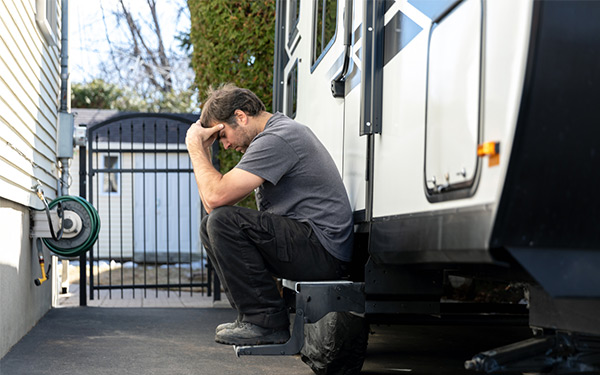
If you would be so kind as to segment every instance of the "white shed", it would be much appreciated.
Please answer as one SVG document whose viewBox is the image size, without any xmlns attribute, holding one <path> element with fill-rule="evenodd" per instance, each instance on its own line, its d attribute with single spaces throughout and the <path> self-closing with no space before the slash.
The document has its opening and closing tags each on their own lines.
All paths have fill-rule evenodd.
<svg viewBox="0 0 600 375">
<path fill-rule="evenodd" d="M 86 159 L 88 175 L 93 172 L 85 192 L 87 198 L 98 210 L 101 222 L 101 229 L 98 242 L 93 251 L 95 259 L 115 260 L 120 262 L 133 260 L 140 263 L 177 263 L 200 259 L 200 251 L 198 231 L 201 208 L 197 189 L 185 143 L 185 136 L 188 126 L 197 120 L 198 115 L 188 114 L 167 114 L 127 113 L 111 110 L 73 109 L 76 126 L 86 126 L 88 130 L 88 143 Z M 74 195 L 79 195 L 79 182 L 80 160 L 77 154 L 72 164 L 73 178 L 70 192 Z"/>
</svg>

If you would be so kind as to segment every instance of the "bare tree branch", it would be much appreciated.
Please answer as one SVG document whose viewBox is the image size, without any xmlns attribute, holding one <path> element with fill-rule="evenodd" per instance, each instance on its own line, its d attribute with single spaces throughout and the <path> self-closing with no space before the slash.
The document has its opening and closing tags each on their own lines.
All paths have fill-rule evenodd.
<svg viewBox="0 0 600 375">
<path fill-rule="evenodd" d="M 194 88 L 194 73 L 191 68 L 189 52 L 183 49 L 178 53 L 165 41 L 160 22 L 171 22 L 179 26 L 181 14 L 189 16 L 185 11 L 186 0 L 177 0 L 177 20 L 172 18 L 173 9 L 169 9 L 170 20 L 158 6 L 166 6 L 165 2 L 153 0 L 146 0 L 142 7 L 134 8 L 125 0 L 111 2 L 112 9 L 107 6 L 108 2 L 100 1 L 106 36 L 110 50 L 110 58 L 99 62 L 99 67 L 102 74 L 99 78 L 136 92 L 141 100 L 147 103 L 156 111 L 174 107 L 190 108 L 191 99 L 196 100 Z M 104 18 L 104 10 L 109 11 L 115 17 L 116 25 Z M 186 31 L 179 31 L 179 35 L 185 35 Z M 178 96 L 182 94 L 188 98 Z"/>
<path fill-rule="evenodd" d="M 148 7 L 152 16 L 153 24 L 152 30 L 156 37 L 157 45 L 155 49 L 149 45 L 149 38 L 144 35 L 138 24 L 134 19 L 131 12 L 125 5 L 123 0 L 119 0 L 121 7 L 122 14 L 116 14 L 117 17 L 121 16 L 125 19 L 131 38 L 130 42 L 133 60 L 141 62 L 145 72 L 146 78 L 152 86 L 161 91 L 167 93 L 173 89 L 171 73 L 172 69 L 170 62 L 165 52 L 164 44 L 160 29 L 160 25 L 156 9 L 156 4 L 154 0 L 147 0 Z"/>
<path fill-rule="evenodd" d="M 171 66 L 165 52 L 165 50 L 159 23 L 156 11 L 156 4 L 155 0 L 147 0 L 152 16 L 154 23 L 155 27 L 155 31 L 158 41 L 158 55 L 162 67 L 169 67 L 166 69 L 166 73 L 163 77 L 166 83 L 165 87 L 172 88 L 171 71 Z"/>
<path fill-rule="evenodd" d="M 133 44 L 133 57 L 141 57 L 144 61 L 139 44 L 141 44 L 148 55 L 149 58 L 152 59 L 153 55 L 151 50 L 147 47 L 142 36 L 139 28 L 133 19 L 132 15 L 125 6 L 122 0 L 120 0 L 121 8 L 125 17 L 129 30 L 131 34 L 131 40 Z M 161 83 L 156 80 L 154 73 L 151 66 L 147 64 L 143 64 L 144 68 L 146 72 L 147 76 L 152 85 L 164 91 L 164 87 Z"/>
<path fill-rule="evenodd" d="M 102 13 L 102 18 L 105 30 L 106 37 L 109 48 L 111 59 L 113 63 L 115 71 L 117 72 L 120 79 L 121 79 L 122 75 L 121 74 L 120 67 L 119 69 L 120 64 L 117 63 L 113 45 L 109 36 L 109 34 L 105 16 L 104 7 L 102 6 L 102 2 L 100 2 L 100 5 Z"/>
</svg>

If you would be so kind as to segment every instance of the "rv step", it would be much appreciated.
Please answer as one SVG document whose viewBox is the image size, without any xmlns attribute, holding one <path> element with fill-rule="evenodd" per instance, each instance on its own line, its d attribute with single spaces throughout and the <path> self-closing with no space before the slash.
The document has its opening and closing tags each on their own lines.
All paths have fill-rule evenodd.
<svg viewBox="0 0 600 375">
<path fill-rule="evenodd" d="M 294 290 L 296 294 L 296 313 L 291 337 L 286 343 L 280 344 L 245 346 L 234 346 L 234 350 L 237 356 L 246 355 L 291 355 L 298 354 L 304 345 L 304 324 L 316 322 L 330 312 L 351 312 L 363 314 L 365 309 L 364 283 L 357 283 L 349 281 L 314 281 L 300 282 L 283 280 L 284 287 Z"/>
</svg>

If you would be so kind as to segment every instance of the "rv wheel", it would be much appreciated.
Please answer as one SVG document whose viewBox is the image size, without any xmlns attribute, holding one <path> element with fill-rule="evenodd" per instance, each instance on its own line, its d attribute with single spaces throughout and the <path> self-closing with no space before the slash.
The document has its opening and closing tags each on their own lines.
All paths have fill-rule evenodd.
<svg viewBox="0 0 600 375">
<path fill-rule="evenodd" d="M 301 353 L 302 360 L 318 375 L 350 375 L 360 373 L 366 353 L 369 329 L 366 319 L 347 312 L 331 312 L 314 324 L 305 324 L 305 343 Z"/>
</svg>

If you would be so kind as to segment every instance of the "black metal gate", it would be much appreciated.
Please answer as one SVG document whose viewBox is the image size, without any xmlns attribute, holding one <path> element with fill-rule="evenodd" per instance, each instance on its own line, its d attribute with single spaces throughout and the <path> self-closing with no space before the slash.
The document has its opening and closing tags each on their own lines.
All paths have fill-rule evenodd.
<svg viewBox="0 0 600 375">
<path fill-rule="evenodd" d="M 101 228 L 97 243 L 87 254 L 88 258 L 90 299 L 99 298 L 101 290 L 107 290 L 109 299 L 116 290 L 122 299 L 126 295 L 136 298 L 136 290 L 145 297 L 152 290 L 157 298 L 160 291 L 167 294 L 198 293 L 211 295 L 213 274 L 200 242 L 198 231 L 202 209 L 191 164 L 185 144 L 185 136 L 190 124 L 197 120 L 198 115 L 134 113 L 114 117 L 87 127 L 87 161 L 85 148 L 80 148 L 81 192 L 85 198 L 86 166 L 87 162 L 88 200 L 97 209 L 100 216 Z M 81 277 L 80 304 L 85 305 L 85 277 Z M 220 299 L 218 283 L 216 279 L 214 298 Z M 87 261 L 82 258 L 80 264 L 85 265 Z"/>
</svg>

